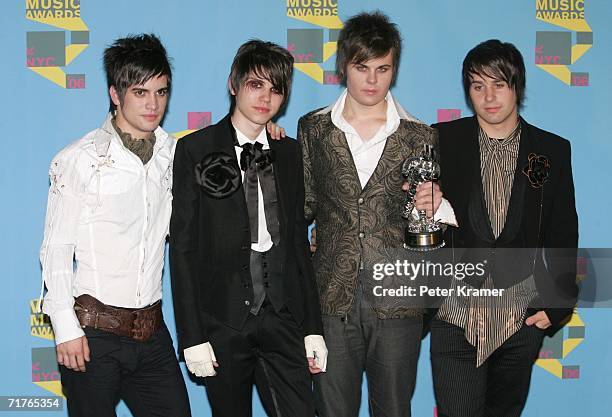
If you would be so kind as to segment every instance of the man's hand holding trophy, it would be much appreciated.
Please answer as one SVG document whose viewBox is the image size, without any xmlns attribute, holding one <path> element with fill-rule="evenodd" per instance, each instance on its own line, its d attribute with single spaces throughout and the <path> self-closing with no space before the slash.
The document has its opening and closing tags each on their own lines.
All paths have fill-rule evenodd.
<svg viewBox="0 0 612 417">
<path fill-rule="evenodd" d="M 404 247 L 410 250 L 419 251 L 425 251 L 437 249 L 444 246 L 443 233 L 439 223 L 434 220 L 435 207 L 434 198 L 434 187 L 438 187 L 435 183 L 440 177 L 440 165 L 435 161 L 433 147 L 426 143 L 421 156 L 406 159 L 402 166 L 402 174 L 408 184 L 403 187 L 406 191 L 406 199 L 401 216 L 409 222 L 404 230 Z M 430 183 L 432 188 L 430 196 L 431 210 L 415 209 L 415 198 L 419 184 Z M 431 212 L 431 216 L 428 216 L 427 210 Z"/>
</svg>

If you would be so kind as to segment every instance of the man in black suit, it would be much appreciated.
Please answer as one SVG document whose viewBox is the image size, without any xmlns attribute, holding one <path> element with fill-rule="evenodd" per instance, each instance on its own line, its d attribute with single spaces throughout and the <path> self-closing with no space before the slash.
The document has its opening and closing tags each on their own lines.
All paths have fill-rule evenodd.
<svg viewBox="0 0 612 417">
<path fill-rule="evenodd" d="M 170 231 L 170 257 L 174 304 L 179 344 L 189 370 L 197 376 L 206 377 L 207 394 L 214 416 L 251 416 L 252 384 L 256 384 L 267 413 L 272 416 L 314 416 L 310 374 L 325 371 L 327 351 L 323 339 L 319 302 L 311 265 L 304 212 L 304 194 L 302 160 L 298 145 L 294 140 L 270 141 L 266 134 L 265 126 L 286 102 L 290 91 L 294 60 L 288 51 L 272 43 L 253 40 L 241 45 L 234 59 L 228 84 L 232 99 L 231 112 L 217 124 L 190 134 L 178 142 L 174 163 L 173 204 Z"/>
<path fill-rule="evenodd" d="M 431 326 L 431 356 L 438 415 L 442 417 L 515 417 L 521 415 L 528 393 L 533 363 L 537 357 L 544 335 L 556 332 L 570 316 L 577 297 L 576 274 L 576 252 L 578 237 L 578 222 L 576 213 L 569 141 L 531 125 L 517 114 L 524 100 L 525 70 L 521 54 L 512 44 L 489 40 L 478 45 L 467 54 L 463 64 L 463 84 L 467 100 L 476 116 L 436 125 L 439 135 L 442 188 L 457 217 L 459 227 L 448 227 L 445 238 L 459 262 L 484 262 L 487 271 L 483 276 L 453 283 L 454 289 L 467 284 L 471 289 L 500 290 L 497 296 L 449 296 L 442 304 Z"/>
</svg>

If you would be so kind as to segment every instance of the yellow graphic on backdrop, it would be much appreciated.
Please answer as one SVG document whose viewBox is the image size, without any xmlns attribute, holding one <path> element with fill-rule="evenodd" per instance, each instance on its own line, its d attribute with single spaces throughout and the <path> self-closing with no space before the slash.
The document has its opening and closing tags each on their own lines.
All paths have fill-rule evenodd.
<svg viewBox="0 0 612 417">
<path fill-rule="evenodd" d="M 577 379 L 580 377 L 579 366 L 564 366 L 562 362 L 572 351 L 584 341 L 584 332 L 585 326 L 576 310 L 570 320 L 566 325 L 555 337 L 562 338 L 561 352 L 554 352 L 543 347 L 540 353 L 540 357 L 535 364 L 561 379 Z M 568 337 L 562 337 L 565 331 Z"/>
<path fill-rule="evenodd" d="M 64 30 L 62 31 L 45 31 L 27 32 L 27 57 L 26 64 L 29 69 L 63 88 L 74 89 L 85 88 L 85 74 L 66 74 L 62 68 L 68 65 L 89 46 L 89 29 L 81 18 L 80 9 L 80 0 L 26 0 L 26 19 Z M 70 36 L 70 43 L 66 45 L 66 30 Z"/>
<path fill-rule="evenodd" d="M 30 331 L 32 336 L 37 337 L 44 339 L 54 341 L 54 335 L 49 318 L 48 316 L 39 311 L 39 299 L 30 300 Z"/>
<path fill-rule="evenodd" d="M 295 61 L 294 68 L 321 84 L 337 84 L 338 80 L 333 71 L 325 71 L 322 65 L 335 55 L 337 49 L 336 34 L 344 26 L 338 15 L 338 0 L 286 0 L 286 8 L 288 17 L 314 25 L 320 29 L 288 29 L 287 33 L 288 43 L 287 47 L 294 57 Z M 324 29 L 327 29 L 328 41 L 323 41 Z"/>
<path fill-rule="evenodd" d="M 63 396 L 62 391 L 61 379 L 59 371 L 54 343 L 54 336 L 49 317 L 41 312 L 40 312 L 38 299 L 29 300 L 30 322 L 30 334 L 35 337 L 51 341 L 53 345 L 45 347 L 35 347 L 31 349 L 32 360 L 31 373 L 32 383 L 58 396 Z"/>
<path fill-rule="evenodd" d="M 536 0 L 536 19 L 573 32 L 552 31 L 536 33 L 536 47 L 535 62 L 537 66 L 568 85 L 577 86 L 585 86 L 589 85 L 588 73 L 571 71 L 570 66 L 575 64 L 593 45 L 593 32 L 585 18 L 585 0 Z M 572 44 L 572 32 L 575 33 L 576 41 Z"/>
<path fill-rule="evenodd" d="M 66 397 L 63 395 L 63 391 L 61 382 L 59 380 L 57 381 L 50 381 L 34 382 L 34 384 L 54 394 L 59 397 Z"/>
<path fill-rule="evenodd" d="M 287 0 L 287 16 L 299 20 L 329 29 L 338 29 L 342 28 L 342 23 L 338 16 L 338 1 L 326 0 Z"/>
</svg>

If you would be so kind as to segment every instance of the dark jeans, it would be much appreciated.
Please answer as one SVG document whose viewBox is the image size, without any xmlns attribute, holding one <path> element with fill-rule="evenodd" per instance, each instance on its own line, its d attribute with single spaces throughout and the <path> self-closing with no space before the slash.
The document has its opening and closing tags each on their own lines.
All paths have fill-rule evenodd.
<svg viewBox="0 0 612 417">
<path fill-rule="evenodd" d="M 90 328 L 84 328 L 91 353 L 91 361 L 86 363 L 86 372 L 78 372 L 60 365 L 61 377 L 70 417 L 116 417 L 115 409 L 120 398 L 124 400 L 134 417 L 187 417 L 191 415 L 185 384 L 177 361 L 169 332 L 164 324 L 147 342 L 139 342 L 107 332 Z"/>
<path fill-rule="evenodd" d="M 216 369 L 217 375 L 205 378 L 206 389 L 213 417 L 250 417 L 252 413 L 252 390 L 255 383 L 267 415 L 275 417 L 314 417 L 314 410 L 312 384 L 305 352 L 303 331 L 286 308 L 277 313 L 267 300 L 256 315 L 250 314 L 243 329 L 239 331 L 217 322 L 211 323 L 208 329 L 209 338 L 219 365 Z"/>
<path fill-rule="evenodd" d="M 322 417 L 358 417 L 361 400 L 362 376 L 365 370 L 367 378 L 370 415 L 377 417 L 407 417 L 411 415 L 410 404 L 415 385 L 418 358 L 420 349 L 422 326 L 422 318 L 378 319 L 370 304 L 358 293 L 352 311 L 346 317 L 330 316 L 323 316 L 325 341 L 329 352 L 327 372 L 314 376 L 315 398 L 318 415 Z"/>
<path fill-rule="evenodd" d="M 463 329 L 435 318 L 431 325 L 431 358 L 434 387 L 439 417 L 519 417 L 526 402 L 534 362 L 537 358 L 545 332 L 534 326 L 524 326 L 501 345 L 480 367 L 476 367 L 476 348 L 467 342 Z"/>
</svg>

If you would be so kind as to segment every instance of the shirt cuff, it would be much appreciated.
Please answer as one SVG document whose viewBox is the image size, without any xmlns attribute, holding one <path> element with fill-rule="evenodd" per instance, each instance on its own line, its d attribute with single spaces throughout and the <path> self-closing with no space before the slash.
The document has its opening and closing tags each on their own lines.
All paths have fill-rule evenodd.
<svg viewBox="0 0 612 417">
<path fill-rule="evenodd" d="M 50 317 L 55 337 L 56 345 L 84 336 L 84 332 L 80 325 L 80 324 L 73 309 L 65 309 L 53 313 Z"/>
<path fill-rule="evenodd" d="M 450 203 L 443 197 L 440 205 L 434 216 L 434 220 L 451 226 L 458 227 L 458 223 L 457 222 L 454 211 Z"/>
</svg>

